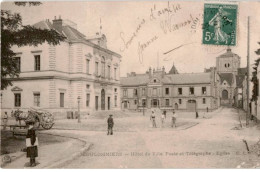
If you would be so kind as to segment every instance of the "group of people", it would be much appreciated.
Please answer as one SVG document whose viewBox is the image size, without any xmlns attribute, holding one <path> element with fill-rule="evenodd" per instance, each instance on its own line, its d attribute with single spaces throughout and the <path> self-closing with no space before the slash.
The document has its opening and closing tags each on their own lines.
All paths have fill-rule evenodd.
<svg viewBox="0 0 260 172">
<path fill-rule="evenodd" d="M 177 115 L 175 111 L 176 110 L 173 110 L 170 119 L 171 117 L 171 125 L 172 129 L 174 127 L 176 127 L 176 123 Z M 156 117 L 155 112 L 153 109 L 150 117 L 151 122 L 152 120 L 152 126 L 153 128 L 157 128 L 156 121 Z M 161 115 L 161 126 L 163 129 L 166 119 L 166 114 L 167 114 L 166 110 L 162 112 Z"/>
</svg>

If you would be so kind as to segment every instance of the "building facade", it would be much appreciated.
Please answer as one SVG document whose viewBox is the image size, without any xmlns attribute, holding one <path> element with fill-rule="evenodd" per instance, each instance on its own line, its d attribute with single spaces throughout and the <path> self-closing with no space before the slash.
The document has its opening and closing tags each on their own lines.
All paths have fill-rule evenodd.
<svg viewBox="0 0 260 172">
<path fill-rule="evenodd" d="M 30 107 L 48 110 L 54 112 L 76 111 L 79 103 L 82 112 L 89 113 L 93 111 L 104 110 L 113 110 L 120 109 L 120 67 L 121 55 L 107 49 L 106 43 L 107 41 L 105 35 L 101 34 L 97 34 L 94 38 L 88 39 L 76 29 L 75 25 L 70 25 L 61 19 L 54 19 L 52 24 L 49 20 L 38 22 L 33 26 L 43 29 L 54 29 L 58 32 L 66 37 L 66 41 L 60 43 L 60 45 L 54 46 L 45 43 L 36 47 L 29 46 L 25 47 L 13 47 L 13 50 L 16 54 L 15 58 L 21 72 L 19 78 L 11 78 L 13 85 L 2 91 L 2 111 L 8 111 L 16 109 L 26 110 Z"/>
<path fill-rule="evenodd" d="M 200 111 L 213 110 L 218 108 L 217 98 L 216 97 L 215 70 L 211 70 L 210 72 L 200 73 L 180 74 L 176 71 L 170 70 L 170 72 L 166 73 L 164 68 L 155 70 L 150 69 L 144 74 L 137 74 L 133 72 L 126 77 L 121 77 L 121 108 L 124 109 L 136 110 L 145 108 L 146 109 L 154 108 L 167 109 L 171 109 L 187 111 Z M 176 67 L 173 66 L 172 69 Z"/>
</svg>

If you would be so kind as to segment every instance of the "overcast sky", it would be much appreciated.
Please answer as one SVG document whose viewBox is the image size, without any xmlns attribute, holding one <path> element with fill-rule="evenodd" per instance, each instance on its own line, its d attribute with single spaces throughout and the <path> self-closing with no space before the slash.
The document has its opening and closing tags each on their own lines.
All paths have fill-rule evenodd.
<svg viewBox="0 0 260 172">
<path fill-rule="evenodd" d="M 134 71 L 138 73 L 146 72 L 149 67 L 156 68 L 159 63 L 160 67 L 165 66 L 167 73 L 174 63 L 180 73 L 203 72 L 204 68 L 215 66 L 216 57 L 225 52 L 226 47 L 208 46 L 202 44 L 202 29 L 201 25 L 203 22 L 203 8 L 204 2 L 181 2 L 175 1 L 169 3 L 171 10 L 172 19 L 170 23 L 171 25 L 182 23 L 186 21 L 198 18 L 196 22 L 185 26 L 177 30 L 166 33 L 163 26 L 165 22 L 169 24 L 168 13 L 158 15 L 158 11 L 167 7 L 168 1 L 156 2 L 149 1 L 139 2 L 123 2 L 43 2 L 43 4 L 37 7 L 19 7 L 15 6 L 11 3 L 2 3 L 2 9 L 8 9 L 14 12 L 19 12 L 23 20 L 23 24 L 33 24 L 42 20 L 48 19 L 53 20 L 55 16 L 61 16 L 62 19 L 68 19 L 76 23 L 78 30 L 88 37 L 95 35 L 95 33 L 100 31 L 100 20 L 101 18 L 102 32 L 106 35 L 109 49 L 122 55 L 121 70 L 121 76 L 125 76 L 128 73 Z M 251 16 L 251 33 L 250 50 L 251 64 L 257 57 L 254 51 L 260 46 L 256 43 L 260 41 L 260 9 L 260 2 L 239 2 L 237 30 L 237 47 L 232 47 L 232 51 L 241 56 L 241 67 L 246 66 L 247 46 L 247 16 Z M 144 44 L 148 41 L 153 42 L 141 50 L 140 45 Z M 180 47 L 165 55 L 163 54 L 177 47 Z M 151 9 L 153 9 L 153 17 L 151 17 Z"/>
</svg>

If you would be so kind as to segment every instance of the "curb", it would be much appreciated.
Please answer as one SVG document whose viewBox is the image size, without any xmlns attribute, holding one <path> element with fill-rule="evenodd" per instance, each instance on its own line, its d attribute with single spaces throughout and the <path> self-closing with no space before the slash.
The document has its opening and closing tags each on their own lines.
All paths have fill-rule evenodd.
<svg viewBox="0 0 260 172">
<path fill-rule="evenodd" d="M 63 159 L 55 163 L 50 165 L 48 163 L 47 165 L 42 167 L 42 168 L 46 168 L 50 169 L 57 168 L 61 167 L 76 159 L 84 154 L 84 152 L 89 150 L 93 144 L 91 143 L 87 143 L 87 141 L 85 139 L 72 137 L 68 136 L 64 136 L 55 134 L 45 133 L 41 133 L 44 134 L 51 135 L 53 136 L 64 137 L 78 140 L 84 143 L 83 148 L 80 149 L 80 151 L 73 154 L 69 158 Z"/>
<path fill-rule="evenodd" d="M 11 158 L 11 163 L 16 160 L 20 158 L 26 154 L 25 152 L 20 152 L 19 152 L 17 157 L 16 155 L 13 159 L 12 157 L 13 156 L 9 154 L 5 154 L 1 156 L 2 159 L 5 155 L 9 155 Z M 1 168 L 5 167 L 5 166 L 10 163 L 4 162 L 1 164 Z M 15 154 L 14 152 L 13 154 Z"/>
</svg>

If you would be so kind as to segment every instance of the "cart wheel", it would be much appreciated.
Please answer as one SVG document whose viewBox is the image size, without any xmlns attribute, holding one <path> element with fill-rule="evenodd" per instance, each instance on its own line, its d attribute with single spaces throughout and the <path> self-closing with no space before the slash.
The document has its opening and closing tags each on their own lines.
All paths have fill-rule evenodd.
<svg viewBox="0 0 260 172">
<path fill-rule="evenodd" d="M 34 127 L 38 129 L 40 128 L 40 121 L 38 117 L 37 118 L 36 116 L 35 121 Z"/>
<path fill-rule="evenodd" d="M 44 123 L 42 124 L 41 124 L 43 128 L 47 130 L 51 129 L 54 124 L 55 123 Z"/>
</svg>

